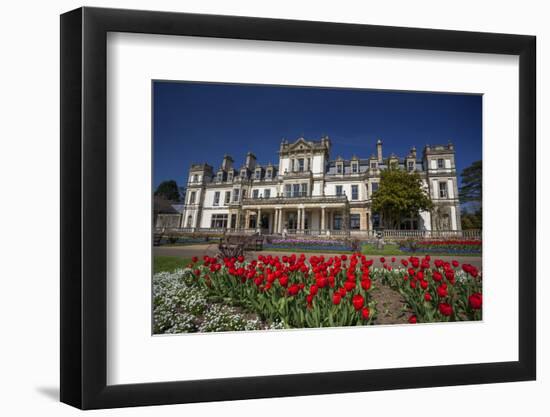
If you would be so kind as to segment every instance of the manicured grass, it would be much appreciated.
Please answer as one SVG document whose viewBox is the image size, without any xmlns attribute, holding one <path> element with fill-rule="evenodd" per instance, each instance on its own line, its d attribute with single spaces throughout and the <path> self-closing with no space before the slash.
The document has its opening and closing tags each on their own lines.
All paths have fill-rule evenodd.
<svg viewBox="0 0 550 417">
<path fill-rule="evenodd" d="M 154 256 L 154 273 L 163 272 L 172 272 L 180 268 L 186 267 L 191 262 L 191 258 L 185 258 L 174 256 Z"/>
<path fill-rule="evenodd" d="M 382 250 L 377 249 L 374 245 L 367 244 L 362 246 L 362 253 L 366 255 L 382 255 L 380 256 L 387 255 L 411 255 L 411 253 L 405 252 L 400 250 L 398 244 L 386 244 Z"/>
</svg>

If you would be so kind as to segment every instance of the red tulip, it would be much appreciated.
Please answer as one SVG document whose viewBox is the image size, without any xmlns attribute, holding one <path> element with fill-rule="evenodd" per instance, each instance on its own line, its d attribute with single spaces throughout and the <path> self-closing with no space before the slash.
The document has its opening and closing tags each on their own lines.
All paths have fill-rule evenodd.
<svg viewBox="0 0 550 417">
<path fill-rule="evenodd" d="M 455 260 L 453 260 L 452 263 L 453 267 L 455 267 L 455 268 L 459 266 L 459 262 Z"/>
<path fill-rule="evenodd" d="M 194 263 L 198 262 L 198 258 L 197 256 L 193 256 L 192 258 L 192 262 Z"/>
<path fill-rule="evenodd" d="M 441 273 L 437 271 L 433 271 L 432 276 L 434 280 L 439 282 L 440 281 L 444 278 L 443 277 Z"/>
<path fill-rule="evenodd" d="M 332 301 L 334 305 L 339 305 L 341 300 L 341 295 L 339 293 L 335 293 L 333 296 Z"/>
<path fill-rule="evenodd" d="M 425 293 L 424 297 L 425 301 L 431 301 L 432 299 L 431 295 L 429 293 Z"/>
<path fill-rule="evenodd" d="M 474 309 L 478 310 L 482 308 L 482 294 L 480 293 L 473 293 L 473 294 L 469 296 L 468 301 L 469 299 L 469 304 L 472 309 Z"/>
<path fill-rule="evenodd" d="M 385 257 L 381 257 L 380 260 L 380 261 L 382 264 L 385 263 Z"/>
<path fill-rule="evenodd" d="M 344 287 L 346 291 L 352 291 L 356 286 L 355 282 L 346 281 L 344 284 Z"/>
<path fill-rule="evenodd" d="M 371 283 L 372 283 L 370 278 L 366 278 L 361 281 L 361 285 L 364 290 L 367 291 L 371 288 Z"/>
<path fill-rule="evenodd" d="M 428 286 L 428 282 L 424 280 L 420 281 L 421 288 L 425 290 L 426 290 Z"/>
<path fill-rule="evenodd" d="M 279 278 L 279 282 L 281 286 L 286 287 L 288 284 L 288 276 L 284 275 Z"/>
<path fill-rule="evenodd" d="M 441 314 L 445 316 L 449 316 L 452 314 L 453 310 L 451 305 L 447 303 L 440 303 L 438 307 Z"/>
<path fill-rule="evenodd" d="M 295 284 L 292 284 L 288 289 L 288 295 L 293 296 L 297 295 L 300 290 L 299 286 Z"/>
<path fill-rule="evenodd" d="M 417 323 L 417 319 L 416 315 L 411 315 L 408 320 L 409 323 L 411 324 L 415 324 Z"/>
<path fill-rule="evenodd" d="M 368 320 L 370 313 L 369 308 L 365 307 L 361 310 L 362 319 L 363 318 L 364 320 Z"/>
<path fill-rule="evenodd" d="M 441 285 L 437 287 L 437 292 L 439 297 L 446 297 L 448 294 L 447 288 L 442 285 Z"/>
<path fill-rule="evenodd" d="M 240 263 L 244 262 L 245 259 L 244 256 L 240 255 L 242 256 L 240 256 L 237 258 Z"/>
<path fill-rule="evenodd" d="M 364 299 L 361 295 L 357 294 L 358 295 L 354 295 L 352 299 L 352 303 L 356 311 L 358 311 L 363 307 L 364 303 Z"/>
</svg>

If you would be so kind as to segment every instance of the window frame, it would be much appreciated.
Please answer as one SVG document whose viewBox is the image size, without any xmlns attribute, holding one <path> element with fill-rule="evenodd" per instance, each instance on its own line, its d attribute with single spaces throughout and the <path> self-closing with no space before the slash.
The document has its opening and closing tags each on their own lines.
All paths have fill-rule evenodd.
<svg viewBox="0 0 550 417">
<path fill-rule="evenodd" d="M 444 199 L 448 198 L 448 186 L 447 181 L 438 181 L 438 189 L 439 193 L 438 194 L 440 199 Z M 442 186 L 443 184 L 443 188 Z"/>
<path fill-rule="evenodd" d="M 351 200 L 359 200 L 359 186 L 356 184 L 352 184 L 351 187 Z M 355 189 L 355 193 L 354 192 Z M 353 195 L 355 194 L 355 196 Z"/>
</svg>

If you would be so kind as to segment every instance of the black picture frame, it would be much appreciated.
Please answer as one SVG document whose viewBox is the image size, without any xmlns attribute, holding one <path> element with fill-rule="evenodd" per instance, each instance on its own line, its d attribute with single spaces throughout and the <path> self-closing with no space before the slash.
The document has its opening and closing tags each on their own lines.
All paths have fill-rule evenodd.
<svg viewBox="0 0 550 417">
<path fill-rule="evenodd" d="M 536 37 L 530 36 L 349 24 L 145 11 L 93 8 L 84 7 L 61 15 L 61 214 L 61 401 L 82 409 L 89 409 L 336 393 L 534 380 L 536 376 L 536 188 Z M 519 261 L 519 361 L 508 362 L 266 376 L 108 386 L 106 382 L 107 368 L 106 253 L 107 233 L 107 180 L 106 42 L 108 32 L 121 32 L 329 44 L 515 55 L 519 56 Z"/>
</svg>

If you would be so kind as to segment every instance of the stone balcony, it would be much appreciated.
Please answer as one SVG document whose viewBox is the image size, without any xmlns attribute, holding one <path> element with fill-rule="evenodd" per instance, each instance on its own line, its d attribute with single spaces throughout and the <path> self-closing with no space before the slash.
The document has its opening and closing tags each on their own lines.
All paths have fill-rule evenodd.
<svg viewBox="0 0 550 417">
<path fill-rule="evenodd" d="M 292 195 L 283 195 L 279 196 L 266 198 L 261 197 L 255 198 L 245 198 L 241 201 L 243 206 L 248 205 L 258 206 L 259 205 L 286 205 L 309 204 L 320 204 L 318 205 L 327 204 L 347 204 L 348 200 L 346 195 L 305 196 L 301 195 L 296 196 Z"/>
</svg>

